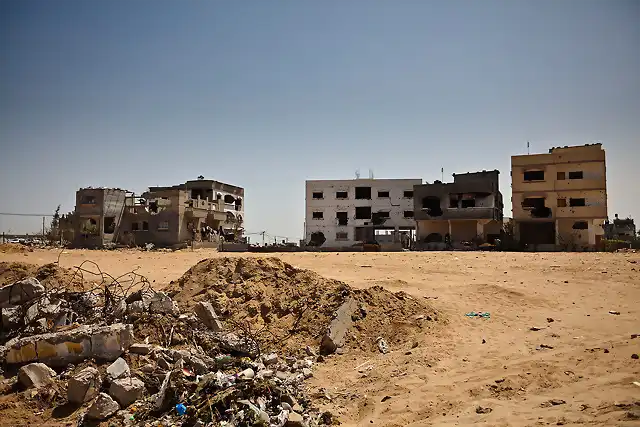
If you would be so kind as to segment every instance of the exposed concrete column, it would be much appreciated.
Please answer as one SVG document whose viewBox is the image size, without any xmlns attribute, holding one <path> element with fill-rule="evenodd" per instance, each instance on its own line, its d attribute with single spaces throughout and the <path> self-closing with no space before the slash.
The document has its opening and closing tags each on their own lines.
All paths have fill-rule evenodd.
<svg viewBox="0 0 640 427">
<path fill-rule="evenodd" d="M 560 234 L 559 224 L 559 220 L 556 219 L 554 223 L 555 229 L 555 244 L 558 245 L 560 244 L 559 238 Z"/>
<path fill-rule="evenodd" d="M 451 239 L 452 242 L 453 240 L 452 231 L 452 227 L 451 220 L 447 220 L 448 224 L 448 233 Z"/>
<path fill-rule="evenodd" d="M 477 220 L 476 223 L 477 235 L 484 239 L 486 238 L 484 232 L 484 224 L 482 220 Z"/>
</svg>

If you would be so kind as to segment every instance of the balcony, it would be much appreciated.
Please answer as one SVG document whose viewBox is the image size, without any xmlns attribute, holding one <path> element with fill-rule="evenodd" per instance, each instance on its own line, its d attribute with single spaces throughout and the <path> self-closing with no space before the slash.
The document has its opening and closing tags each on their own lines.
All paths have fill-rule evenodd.
<svg viewBox="0 0 640 427">
<path fill-rule="evenodd" d="M 482 219 L 499 219 L 499 209 L 491 207 L 470 207 L 468 208 L 452 208 L 442 209 L 442 216 L 432 216 L 428 215 L 427 210 L 423 209 L 415 213 L 416 220 L 446 220 L 467 219 L 471 220 Z"/>
</svg>

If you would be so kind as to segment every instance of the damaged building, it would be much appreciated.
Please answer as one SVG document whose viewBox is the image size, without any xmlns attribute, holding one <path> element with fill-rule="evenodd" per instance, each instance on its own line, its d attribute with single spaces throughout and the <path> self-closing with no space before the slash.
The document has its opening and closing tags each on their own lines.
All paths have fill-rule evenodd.
<svg viewBox="0 0 640 427">
<path fill-rule="evenodd" d="M 618 214 L 615 214 L 615 219 L 612 221 L 606 220 L 603 226 L 605 238 L 612 240 L 620 240 L 631 241 L 636 238 L 636 229 L 634 221 L 632 218 L 628 218 L 622 219 L 618 217 Z"/>
<path fill-rule="evenodd" d="M 359 244 L 376 243 L 381 245 L 382 249 L 390 250 L 408 248 L 414 237 L 415 228 L 413 202 L 413 193 L 414 185 L 423 183 L 421 179 L 372 179 L 332 180 L 306 180 L 305 241 L 307 245 L 328 248 L 344 248 Z"/>
<path fill-rule="evenodd" d="M 599 246 L 604 234 L 603 226 L 607 216 L 607 202 L 605 152 L 600 144 L 588 144 L 583 146 L 559 147 L 550 148 L 549 153 L 512 156 L 512 198 L 514 229 L 517 240 L 528 248 L 534 250 L 592 250 Z"/>
<path fill-rule="evenodd" d="M 203 245 L 215 246 L 220 238 L 229 241 L 237 241 L 242 237 L 244 220 L 244 189 L 239 187 L 212 180 L 198 179 L 177 185 L 165 187 L 150 187 L 148 191 L 138 195 L 132 192 L 120 189 L 102 188 L 83 188 L 76 192 L 76 227 L 73 246 L 93 248 L 113 244 L 136 245 L 152 244 L 161 247 L 168 247 L 197 241 Z"/>
<path fill-rule="evenodd" d="M 414 186 L 414 207 L 417 239 L 416 248 L 421 249 L 442 249 L 450 245 L 454 247 L 461 245 L 478 244 L 492 242 L 499 237 L 502 229 L 503 211 L 503 200 L 499 188 L 499 170 L 453 174 L 454 182 L 446 183 L 438 181 L 431 184 L 419 184 Z"/>
</svg>

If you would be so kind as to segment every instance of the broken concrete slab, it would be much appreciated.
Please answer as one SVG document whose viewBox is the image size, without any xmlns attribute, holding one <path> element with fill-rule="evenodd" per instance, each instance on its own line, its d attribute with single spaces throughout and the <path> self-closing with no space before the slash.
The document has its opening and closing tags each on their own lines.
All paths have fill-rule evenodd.
<svg viewBox="0 0 640 427">
<path fill-rule="evenodd" d="M 76 363 L 88 358 L 94 358 L 106 360 L 115 360 L 130 346 L 133 340 L 132 325 L 118 323 L 112 325 L 96 327 L 87 325 L 66 331 L 44 334 L 10 340 L 6 345 L 0 348 L 0 356 L 9 364 L 15 364 L 40 361 L 52 366 L 63 366 L 69 363 Z"/>
<path fill-rule="evenodd" d="M 320 349 L 322 353 L 327 354 L 334 353 L 339 348 L 344 346 L 347 333 L 352 324 L 351 314 L 357 309 L 357 302 L 352 298 L 348 298 L 338 309 L 334 318 L 331 322 L 326 333 L 323 337 L 321 342 Z"/>
<path fill-rule="evenodd" d="M 81 404 L 93 399 L 99 391 L 102 381 L 99 373 L 97 369 L 93 367 L 87 367 L 70 378 L 68 383 L 67 396 L 68 401 L 75 404 Z"/>
<path fill-rule="evenodd" d="M 43 363 L 31 363 L 20 368 L 18 372 L 18 381 L 20 385 L 27 389 L 32 388 L 38 388 L 50 385 L 54 382 L 53 380 L 57 375 L 55 371 Z"/>
<path fill-rule="evenodd" d="M 44 287 L 36 278 L 28 278 L 23 280 L 15 282 L 11 284 L 0 287 L 0 308 L 2 308 L 24 304 L 42 296 L 46 292 Z"/>
<path fill-rule="evenodd" d="M 20 315 L 20 307 L 9 307 L 7 308 L 3 308 L 0 310 L 2 313 L 2 329 L 5 331 L 10 331 L 18 328 L 23 325 L 23 320 Z"/>
<path fill-rule="evenodd" d="M 247 355 L 254 355 L 258 354 L 258 346 L 256 342 L 246 337 L 241 337 L 233 333 L 228 333 L 226 334 L 219 334 L 215 337 L 221 348 L 229 352 Z"/>
<path fill-rule="evenodd" d="M 127 311 L 127 304 L 125 300 L 126 299 L 121 299 L 114 305 L 114 309 L 113 314 L 116 319 L 120 319 L 120 318 L 124 317 Z"/>
<path fill-rule="evenodd" d="M 103 420 L 108 418 L 117 412 L 120 408 L 117 402 L 113 399 L 108 394 L 104 393 L 100 393 L 96 401 L 92 404 L 87 413 L 87 417 L 91 419 Z"/>
<path fill-rule="evenodd" d="M 108 367 L 106 372 L 107 380 L 112 381 L 121 378 L 130 376 L 130 369 L 126 361 L 120 357 Z"/>
<path fill-rule="evenodd" d="M 178 306 L 176 302 L 163 292 L 156 292 L 149 300 L 149 311 L 152 313 L 168 314 L 175 315 L 180 315 L 180 311 Z"/>
<path fill-rule="evenodd" d="M 153 349 L 153 345 L 149 344 L 135 343 L 136 344 L 132 344 L 129 348 L 129 352 L 131 353 L 145 355 L 150 354 Z"/>
<path fill-rule="evenodd" d="M 222 330 L 222 325 L 212 305 L 208 302 L 200 302 L 194 307 L 194 311 L 197 316 L 207 327 L 215 332 L 218 332 Z"/>
<path fill-rule="evenodd" d="M 285 425 L 287 427 L 303 427 L 305 426 L 304 419 L 301 415 L 296 412 L 290 412 L 289 416 Z"/>
<path fill-rule="evenodd" d="M 132 378 L 121 378 L 112 382 L 109 389 L 109 393 L 124 409 L 141 397 L 145 389 L 144 383 L 140 380 L 136 378 Z"/>
</svg>

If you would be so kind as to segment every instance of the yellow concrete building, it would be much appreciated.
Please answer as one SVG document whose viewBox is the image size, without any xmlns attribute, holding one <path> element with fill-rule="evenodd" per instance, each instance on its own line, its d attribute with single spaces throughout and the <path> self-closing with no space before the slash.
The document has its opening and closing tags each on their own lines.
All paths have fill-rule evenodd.
<svg viewBox="0 0 640 427">
<path fill-rule="evenodd" d="M 516 239 L 530 248 L 543 250 L 553 248 L 575 250 L 594 249 L 600 242 L 604 234 L 603 224 L 607 218 L 607 202 L 605 152 L 600 144 L 589 144 L 584 146 L 562 147 L 551 148 L 547 154 L 540 154 L 512 156 L 512 205 Z"/>
</svg>

